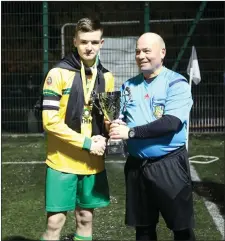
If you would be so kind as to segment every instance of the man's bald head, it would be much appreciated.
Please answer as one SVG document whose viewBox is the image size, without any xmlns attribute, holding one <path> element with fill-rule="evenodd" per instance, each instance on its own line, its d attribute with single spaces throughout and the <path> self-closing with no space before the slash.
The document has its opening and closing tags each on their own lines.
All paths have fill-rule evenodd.
<svg viewBox="0 0 225 241">
<path fill-rule="evenodd" d="M 136 61 L 139 68 L 141 72 L 143 72 L 146 76 L 154 74 L 161 67 L 166 53 L 165 44 L 165 43 L 161 36 L 155 33 L 150 32 L 142 34 L 137 41 L 136 48 Z"/>
<path fill-rule="evenodd" d="M 165 43 L 162 37 L 159 35 L 155 33 L 151 32 L 147 32 L 147 33 L 142 34 L 137 41 L 137 44 L 140 40 L 141 41 L 152 43 L 158 44 L 160 47 L 161 48 L 165 49 Z"/>
</svg>

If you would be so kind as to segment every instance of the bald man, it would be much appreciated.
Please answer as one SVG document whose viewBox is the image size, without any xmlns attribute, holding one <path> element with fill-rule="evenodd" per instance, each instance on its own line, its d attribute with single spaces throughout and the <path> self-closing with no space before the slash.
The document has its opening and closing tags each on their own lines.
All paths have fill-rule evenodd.
<svg viewBox="0 0 225 241">
<path fill-rule="evenodd" d="M 187 123 L 193 102 L 190 87 L 185 77 L 163 66 L 163 61 L 166 54 L 166 50 L 164 40 L 158 35 L 154 33 L 145 33 L 138 40 L 136 46 L 136 61 L 141 73 L 125 82 L 122 86 L 121 91 L 130 88 L 131 100 L 127 105 L 125 109 L 121 109 L 121 114 L 124 120 L 118 120 L 111 124 L 109 136 L 113 139 L 121 139 L 126 140 L 129 155 L 125 167 L 126 193 L 126 209 L 125 224 L 136 227 L 136 240 L 157 240 L 156 228 L 159 218 L 160 212 L 168 228 L 174 232 L 174 240 L 195 240 L 193 229 L 194 223 L 193 203 L 190 170 L 187 151 L 185 147 L 186 139 Z M 122 104 L 126 101 L 125 96 L 122 100 Z"/>
</svg>

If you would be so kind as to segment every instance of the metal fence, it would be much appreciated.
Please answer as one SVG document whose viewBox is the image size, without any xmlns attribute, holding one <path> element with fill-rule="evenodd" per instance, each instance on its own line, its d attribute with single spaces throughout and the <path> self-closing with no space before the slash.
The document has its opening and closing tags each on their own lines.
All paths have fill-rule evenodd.
<svg viewBox="0 0 225 241">
<path fill-rule="evenodd" d="M 2 91 L 2 133 L 35 133 L 42 132 L 40 113 L 35 112 L 33 108 L 38 98 L 40 85 L 44 74 L 65 54 L 71 50 L 74 31 L 74 25 L 81 17 L 96 15 L 100 18 L 104 26 L 104 38 L 121 38 L 137 37 L 146 31 L 156 32 L 164 38 L 167 48 L 165 64 L 168 68 L 174 69 L 187 77 L 186 71 L 191 51 L 192 44 L 196 47 L 202 80 L 198 86 L 192 85 L 194 104 L 191 114 L 190 131 L 195 133 L 210 132 L 223 132 L 225 127 L 224 82 L 224 2 L 167 2 L 38 2 L 2 2 L 2 79 L 1 83 Z M 123 73 L 126 77 L 132 75 L 132 69 L 124 68 Z M 129 61 L 134 61 L 134 49 L 130 48 L 131 53 Z M 116 86 L 120 85 L 121 80 L 117 80 Z M 64 25 L 71 22 L 73 25 Z M 109 55 L 108 60 L 113 57 Z"/>
</svg>

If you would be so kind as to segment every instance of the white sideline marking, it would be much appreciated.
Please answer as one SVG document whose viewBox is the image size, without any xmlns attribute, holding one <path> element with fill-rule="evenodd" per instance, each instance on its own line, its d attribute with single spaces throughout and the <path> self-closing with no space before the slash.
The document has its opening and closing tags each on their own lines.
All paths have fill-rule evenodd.
<svg viewBox="0 0 225 241">
<path fill-rule="evenodd" d="M 26 162 L 12 162 L 8 161 L 10 162 L 3 162 L 0 164 L 5 165 L 12 165 L 10 164 L 15 165 L 22 165 L 26 164 L 27 165 L 32 164 L 30 165 L 35 164 L 45 164 L 45 162 L 36 161 Z"/>
<path fill-rule="evenodd" d="M 214 222 L 217 229 L 221 234 L 223 239 L 222 239 L 223 241 L 225 237 L 224 232 L 224 219 L 222 215 L 220 213 L 218 207 L 212 202 L 205 199 L 207 198 L 202 197 L 203 200 L 206 207 Z M 2 162 L 2 165 L 8 165 L 12 164 L 13 165 L 36 164 L 45 164 L 45 162 L 37 161 L 33 161 L 29 162 Z M 217 157 L 213 157 L 214 159 L 210 161 L 206 162 L 202 162 L 192 161 L 191 160 L 197 157 L 204 157 L 208 158 L 213 156 L 206 156 L 201 155 L 197 156 L 194 156 L 188 159 L 192 162 L 203 164 L 208 164 L 216 161 L 220 159 Z M 201 180 L 198 175 L 193 165 L 190 162 L 190 166 L 192 179 L 194 181 L 200 182 Z M 110 160 L 104 162 L 108 163 L 125 163 L 125 160 Z"/>
<path fill-rule="evenodd" d="M 205 164 L 209 164 L 219 160 L 219 158 L 215 156 L 195 155 L 197 156 L 190 157 L 189 159 L 190 163 Z M 43 164 L 46 162 L 40 161 L 33 161 L 29 162 L 2 162 L 2 165 L 5 165 L 14 164 L 16 165 L 21 164 L 19 165 L 24 164 Z M 125 160 L 106 160 L 105 163 L 125 163 Z M 194 161 L 195 158 L 199 158 L 212 159 L 209 161 Z"/>
<path fill-rule="evenodd" d="M 206 198 L 202 197 L 202 198 L 207 209 L 213 220 L 218 231 L 220 232 L 222 236 L 222 240 L 224 240 L 225 235 L 224 234 L 224 219 L 220 212 L 218 208 L 213 202 L 206 200 Z M 195 181 L 200 182 L 201 180 L 198 175 L 196 170 L 193 165 L 190 165 L 192 180 Z"/>
</svg>

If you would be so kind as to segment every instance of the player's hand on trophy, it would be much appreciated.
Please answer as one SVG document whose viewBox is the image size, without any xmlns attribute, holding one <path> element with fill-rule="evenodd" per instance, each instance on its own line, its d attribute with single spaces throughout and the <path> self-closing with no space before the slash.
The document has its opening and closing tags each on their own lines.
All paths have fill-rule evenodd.
<svg viewBox="0 0 225 241">
<path fill-rule="evenodd" d="M 127 140 L 128 138 L 129 127 L 123 122 L 124 123 L 120 122 L 122 124 L 118 124 L 118 122 L 114 122 L 110 125 L 110 129 L 109 133 L 110 139 L 120 139 Z"/>
<path fill-rule="evenodd" d="M 101 135 L 95 135 L 91 137 L 92 141 L 97 142 L 97 141 L 103 139 L 107 139 Z"/>
<path fill-rule="evenodd" d="M 101 156 L 103 155 L 106 147 L 106 138 L 100 135 L 96 135 L 91 138 L 92 140 L 92 142 L 90 150 L 90 154 Z"/>
</svg>

